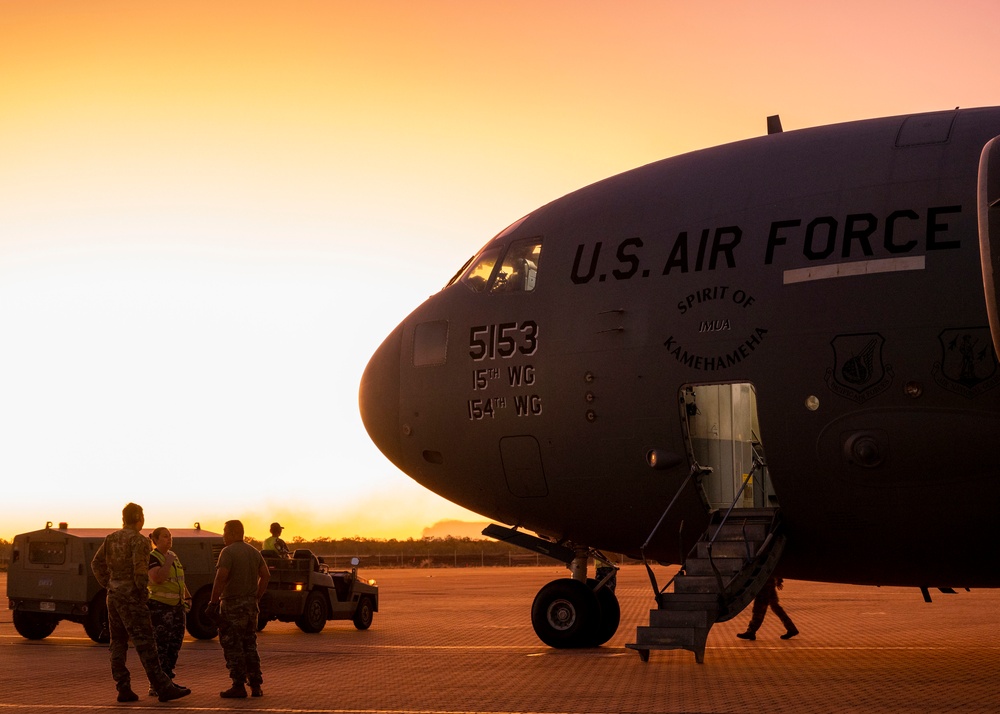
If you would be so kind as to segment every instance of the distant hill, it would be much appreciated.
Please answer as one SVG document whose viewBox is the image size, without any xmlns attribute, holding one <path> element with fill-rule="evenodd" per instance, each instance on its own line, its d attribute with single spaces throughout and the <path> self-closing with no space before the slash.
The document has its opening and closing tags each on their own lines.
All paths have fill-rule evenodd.
<svg viewBox="0 0 1000 714">
<path fill-rule="evenodd" d="M 438 521 L 433 526 L 423 529 L 421 538 L 467 538 L 475 540 L 491 540 L 482 535 L 482 530 L 490 523 L 485 521 L 481 522 L 473 522 L 454 520 Z"/>
</svg>

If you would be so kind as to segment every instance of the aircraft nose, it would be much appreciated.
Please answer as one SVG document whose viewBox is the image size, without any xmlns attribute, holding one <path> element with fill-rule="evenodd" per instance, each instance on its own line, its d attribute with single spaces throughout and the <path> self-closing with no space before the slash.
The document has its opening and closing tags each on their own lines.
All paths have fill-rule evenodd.
<svg viewBox="0 0 1000 714">
<path fill-rule="evenodd" d="M 402 341 L 402 327 L 397 327 L 383 342 L 370 359 L 364 371 L 359 388 L 359 405 L 362 421 L 372 441 L 391 462 L 398 465 L 400 448 L 399 409 L 400 387 L 400 353 Z"/>
</svg>

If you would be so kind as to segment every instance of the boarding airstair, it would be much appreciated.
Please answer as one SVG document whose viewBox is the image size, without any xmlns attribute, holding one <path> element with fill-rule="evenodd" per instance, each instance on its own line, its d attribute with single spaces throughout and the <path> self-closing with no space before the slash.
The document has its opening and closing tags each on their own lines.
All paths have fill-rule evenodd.
<svg viewBox="0 0 1000 714">
<path fill-rule="evenodd" d="M 657 608 L 650 610 L 650 625 L 637 627 L 636 641 L 625 646 L 638 651 L 642 661 L 648 661 L 650 650 L 684 649 L 693 652 L 698 663 L 703 663 L 708 634 L 713 624 L 733 618 L 752 602 L 774 571 L 785 545 L 779 508 L 734 508 L 714 512 L 708 527 L 687 556 L 681 569 L 662 589 L 658 589 L 651 568 L 648 572 L 656 594 Z"/>
</svg>

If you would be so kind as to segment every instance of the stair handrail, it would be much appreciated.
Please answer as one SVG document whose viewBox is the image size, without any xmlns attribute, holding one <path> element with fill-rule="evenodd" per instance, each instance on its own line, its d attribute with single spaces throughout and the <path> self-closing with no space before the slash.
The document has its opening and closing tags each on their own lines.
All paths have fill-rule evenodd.
<svg viewBox="0 0 1000 714">
<path fill-rule="evenodd" d="M 753 455 L 753 460 L 761 462 L 762 467 L 759 484 L 761 497 L 761 503 L 765 508 L 768 502 L 767 493 L 767 471 L 762 452 L 762 445 L 759 438 L 755 432 L 751 431 L 751 452 Z"/>
<path fill-rule="evenodd" d="M 755 455 L 750 469 L 743 481 L 727 511 L 718 524 L 708 544 L 707 549 L 710 565 L 715 576 L 719 594 L 723 594 L 725 587 L 722 581 L 722 577 L 720 572 L 714 561 L 713 550 L 716 539 L 722 528 L 735 508 L 754 473 L 759 468 L 764 468 L 764 461 Z M 748 553 L 750 547 L 747 545 Z"/>
<path fill-rule="evenodd" d="M 712 471 L 708 468 L 693 464 L 688 474 L 681 484 L 655 526 L 640 549 L 640 554 L 644 565 L 647 571 L 657 602 L 661 593 L 656 580 L 655 575 L 645 555 L 645 550 L 649 545 L 662 525 L 668 514 L 678 499 L 681 494 L 695 475 L 699 475 Z M 668 587 L 672 579 L 664 586 L 664 590 Z M 681 565 L 683 569 L 683 563 Z"/>
</svg>

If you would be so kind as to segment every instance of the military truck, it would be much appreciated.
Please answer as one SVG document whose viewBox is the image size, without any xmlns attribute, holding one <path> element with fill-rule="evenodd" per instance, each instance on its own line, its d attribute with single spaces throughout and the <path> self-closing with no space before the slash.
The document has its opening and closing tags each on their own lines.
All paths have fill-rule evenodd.
<svg viewBox="0 0 1000 714">
<path fill-rule="evenodd" d="M 105 590 L 98 584 L 91 567 L 91 561 L 107 535 L 119 529 L 113 528 L 70 528 L 67 523 L 61 523 L 55 529 L 49 521 L 44 529 L 18 535 L 14 537 L 7 581 L 7 593 L 15 630 L 27 639 L 43 639 L 53 632 L 60 621 L 65 620 L 82 624 L 87 635 L 96 642 L 106 643 L 110 640 Z M 173 539 L 172 548 L 184 566 L 186 584 L 193 597 L 192 609 L 187 618 L 187 630 L 196 639 L 211 639 L 217 635 L 217 627 L 203 616 L 210 597 L 218 556 L 223 547 L 222 535 L 201 529 L 196 523 L 193 529 L 170 529 Z M 141 532 L 148 536 L 150 529 Z"/>
<path fill-rule="evenodd" d="M 357 629 L 364 630 L 371 626 L 374 613 L 378 611 L 378 589 L 373 580 L 367 581 L 359 579 L 357 574 L 358 558 L 351 559 L 352 569 L 348 571 L 331 570 L 322 559 L 307 549 L 296 549 L 290 558 L 278 556 L 274 551 L 261 551 L 270 572 L 270 579 L 264 596 L 261 600 L 257 631 L 263 630 L 269 621 L 295 622 L 300 629 L 308 633 L 316 633 L 323 630 L 328 620 L 352 620 Z"/>
</svg>

